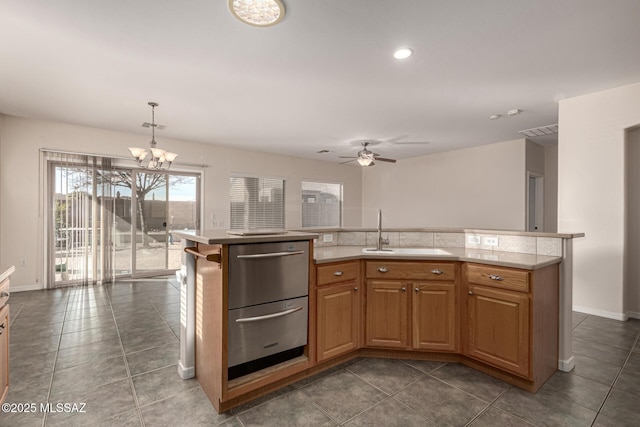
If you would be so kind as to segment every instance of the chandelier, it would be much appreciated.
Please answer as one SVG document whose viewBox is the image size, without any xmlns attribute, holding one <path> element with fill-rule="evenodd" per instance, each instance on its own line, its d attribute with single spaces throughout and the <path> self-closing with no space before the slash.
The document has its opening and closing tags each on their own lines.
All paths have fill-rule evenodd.
<svg viewBox="0 0 640 427">
<path fill-rule="evenodd" d="M 129 151 L 136 161 L 139 166 L 149 169 L 160 169 L 164 168 L 168 169 L 178 155 L 176 153 L 168 152 L 167 151 L 157 147 L 157 143 L 155 140 L 155 128 L 159 126 L 155 122 L 155 109 L 159 104 L 155 102 L 147 102 L 152 108 L 152 122 L 143 124 L 146 127 L 151 127 L 152 131 L 152 139 L 150 143 L 150 149 L 148 150 L 144 148 L 136 147 L 129 147 Z"/>
</svg>

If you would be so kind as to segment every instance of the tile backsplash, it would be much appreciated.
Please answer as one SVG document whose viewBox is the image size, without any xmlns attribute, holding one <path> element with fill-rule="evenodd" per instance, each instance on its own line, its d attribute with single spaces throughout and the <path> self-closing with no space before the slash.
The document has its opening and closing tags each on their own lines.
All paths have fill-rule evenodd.
<svg viewBox="0 0 640 427">
<path fill-rule="evenodd" d="M 426 231 L 397 231 L 382 232 L 383 238 L 388 239 L 390 247 L 467 247 L 467 248 L 550 256 L 563 256 L 563 237 L 539 237 L 527 235 L 501 234 L 497 232 L 490 234 L 486 234 L 475 232 L 448 232 Z M 319 232 L 319 238 L 314 240 L 314 246 L 318 247 L 337 246 L 364 246 L 375 247 L 377 239 L 377 232 L 371 231 L 336 231 Z M 486 237 L 495 237 L 498 242 L 497 246 L 488 246 Z"/>
</svg>

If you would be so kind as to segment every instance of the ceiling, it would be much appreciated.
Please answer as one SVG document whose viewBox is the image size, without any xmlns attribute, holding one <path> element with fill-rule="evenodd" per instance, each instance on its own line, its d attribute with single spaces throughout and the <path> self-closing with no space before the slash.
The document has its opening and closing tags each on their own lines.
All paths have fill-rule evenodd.
<svg viewBox="0 0 640 427">
<path fill-rule="evenodd" d="M 152 118 L 148 101 L 157 101 L 156 122 L 167 126 L 156 134 L 160 147 L 165 137 L 338 162 L 338 156 L 354 154 L 360 139 L 387 141 L 374 149 L 385 157 L 402 158 L 521 138 L 519 130 L 558 123 L 558 100 L 640 81 L 640 57 L 638 53 L 640 0 L 443 1 L 439 0 L 284 0 L 288 13 L 279 25 L 260 29 L 240 22 L 229 13 L 226 0 L 194 0 L 187 2 L 159 0 L 1 0 L 0 5 L 0 113 L 142 134 L 150 133 L 140 125 Z M 402 62 L 391 57 L 397 47 L 411 47 L 415 54 Z M 512 109 L 523 110 L 518 116 L 506 115 Z M 425 142 L 429 144 L 395 144 L 390 142 Z M 501 119 L 489 120 L 492 114 L 502 114 Z M 554 139 L 533 138 L 543 143 Z M 165 147 L 180 153 L 180 147 Z"/>
</svg>

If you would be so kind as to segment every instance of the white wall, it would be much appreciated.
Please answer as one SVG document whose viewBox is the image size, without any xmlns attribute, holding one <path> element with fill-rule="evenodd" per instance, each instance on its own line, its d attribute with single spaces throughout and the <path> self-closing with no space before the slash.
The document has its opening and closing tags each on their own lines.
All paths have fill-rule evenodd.
<svg viewBox="0 0 640 427">
<path fill-rule="evenodd" d="M 544 183 L 544 232 L 557 232 L 557 225 L 558 217 L 557 213 L 558 207 L 558 145 L 550 145 L 544 147 L 545 176 Z"/>
<path fill-rule="evenodd" d="M 521 230 L 525 230 L 525 195 L 526 183 L 525 160 L 525 139 L 510 141 L 401 160 L 394 164 L 378 163 L 373 167 L 363 169 L 363 225 L 369 227 L 375 226 L 377 208 L 383 209 L 383 225 L 387 227 L 458 227 Z"/>
<path fill-rule="evenodd" d="M 626 199 L 625 252 L 625 267 L 623 301 L 623 312 L 640 319 L 640 166 L 640 127 L 627 131 L 625 162 L 625 168 L 626 190 L 625 195 Z"/>
<path fill-rule="evenodd" d="M 150 135 L 124 133 L 52 122 L 32 120 L 0 115 L 0 192 L 2 196 L 0 206 L 0 265 L 16 265 L 16 271 L 12 278 L 12 288 L 41 286 L 43 278 L 43 248 L 40 186 L 41 180 L 39 148 L 45 148 L 115 156 L 128 156 L 128 146 L 147 146 Z M 178 162 L 197 163 L 210 165 L 204 171 L 203 225 L 210 229 L 212 214 L 219 223 L 219 228 L 227 228 L 229 223 L 229 176 L 231 172 L 236 172 L 285 178 L 286 228 L 299 228 L 301 224 L 301 181 L 305 179 L 321 180 L 344 183 L 344 227 L 361 227 L 361 169 L 356 166 L 272 155 L 192 142 L 164 139 L 159 134 L 157 138 L 159 146 L 178 153 Z M 26 259 L 26 267 L 18 267 L 21 259 Z M 176 165 L 172 169 L 193 170 Z"/>
<path fill-rule="evenodd" d="M 620 319 L 624 318 L 623 286 L 625 225 L 625 130 L 640 123 L 640 83 L 560 101 L 559 107 L 558 202 L 558 232 L 585 232 L 587 237 L 574 240 L 573 302 L 576 310 Z"/>
</svg>

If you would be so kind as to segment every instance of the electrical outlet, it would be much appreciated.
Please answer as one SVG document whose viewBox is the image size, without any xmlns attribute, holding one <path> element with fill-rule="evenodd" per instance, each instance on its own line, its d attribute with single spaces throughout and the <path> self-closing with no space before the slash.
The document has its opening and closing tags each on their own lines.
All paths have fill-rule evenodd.
<svg viewBox="0 0 640 427">
<path fill-rule="evenodd" d="M 482 239 L 482 245 L 487 246 L 491 246 L 493 247 L 498 246 L 499 242 L 499 238 L 496 236 L 483 236 Z"/>
<path fill-rule="evenodd" d="M 467 244 L 481 245 L 481 237 L 477 235 L 467 235 Z"/>
<path fill-rule="evenodd" d="M 323 241 L 324 243 L 328 243 L 333 242 L 333 234 L 323 234 Z"/>
</svg>

